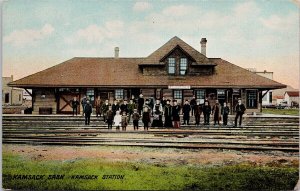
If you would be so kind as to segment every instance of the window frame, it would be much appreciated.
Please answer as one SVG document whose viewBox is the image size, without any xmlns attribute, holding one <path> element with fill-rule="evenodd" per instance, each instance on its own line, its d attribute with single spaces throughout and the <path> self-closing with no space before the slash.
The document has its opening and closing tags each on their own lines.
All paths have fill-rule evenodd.
<svg viewBox="0 0 300 191">
<path fill-rule="evenodd" d="M 183 75 L 181 76 L 187 75 L 188 67 L 188 59 L 186 57 L 182 57 L 180 58 L 179 67 L 179 75 Z M 182 66 L 184 64 L 185 64 L 185 68 L 183 71 Z M 185 73 L 183 74 L 180 72 L 185 71 Z M 184 60 L 185 60 L 185 63 L 181 62 Z"/>
<path fill-rule="evenodd" d="M 86 91 L 86 95 L 89 99 L 91 103 L 93 103 L 95 99 L 95 90 L 92 88 L 88 88 Z"/>
<path fill-rule="evenodd" d="M 5 93 L 4 95 L 5 99 L 4 97 L 4 103 L 6 103 L 6 104 L 10 102 L 10 93 Z"/>
<path fill-rule="evenodd" d="M 115 93 L 114 91 L 115 95 L 116 96 L 114 96 L 116 100 L 123 100 L 124 98 L 124 89 L 115 89 Z"/>
<path fill-rule="evenodd" d="M 258 107 L 258 102 L 257 104 L 258 98 L 258 90 L 254 89 L 249 89 L 247 90 L 246 91 L 246 107 L 250 109 L 257 109 Z M 255 97 L 250 99 L 249 96 L 251 95 L 250 93 L 254 94 L 251 96 L 255 95 Z M 255 93 L 255 94 L 252 93 L 256 92 Z"/>
<path fill-rule="evenodd" d="M 225 101 L 226 103 L 226 90 L 224 89 L 217 89 L 217 99 L 222 106 Z M 218 92 L 224 92 L 222 94 Z"/>
<path fill-rule="evenodd" d="M 196 89 L 195 91 L 194 89 L 194 93 L 197 103 L 199 101 L 200 104 L 203 104 L 205 100 L 206 92 L 206 90 L 204 89 Z M 198 92 L 204 92 L 203 93 L 203 95 L 200 93 L 199 94 L 198 96 Z M 202 95 L 204 97 L 201 98 L 200 96 Z"/>
<path fill-rule="evenodd" d="M 173 75 L 177 74 L 176 73 L 176 59 L 173 57 L 169 57 L 168 60 L 168 74 Z M 170 70 L 171 67 L 174 69 L 174 72 L 171 73 Z M 171 63 L 171 59 L 174 60 L 174 63 Z M 171 66 L 172 64 L 174 66 Z"/>
<path fill-rule="evenodd" d="M 178 99 L 182 100 L 183 96 L 183 91 L 180 89 L 177 89 L 173 90 L 173 99 L 177 99 L 176 100 Z M 180 95 L 180 97 L 175 97 L 178 95 Z M 179 94 L 176 93 L 178 92 Z M 179 93 L 179 92 L 180 92 L 181 93 Z"/>
</svg>

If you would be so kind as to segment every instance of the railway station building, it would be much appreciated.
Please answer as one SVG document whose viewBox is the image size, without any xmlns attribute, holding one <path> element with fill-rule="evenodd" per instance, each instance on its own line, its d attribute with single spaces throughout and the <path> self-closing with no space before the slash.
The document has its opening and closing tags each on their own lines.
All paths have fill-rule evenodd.
<svg viewBox="0 0 300 191">
<path fill-rule="evenodd" d="M 116 99 L 129 99 L 133 97 L 137 98 L 142 93 L 145 98 L 153 97 L 155 99 L 160 99 L 164 96 L 167 99 L 175 99 L 182 104 L 186 99 L 190 101 L 194 95 L 201 104 L 207 98 L 212 106 L 217 99 L 222 105 L 223 101 L 228 103 L 232 112 L 234 112 L 234 107 L 237 103 L 238 98 L 241 98 L 247 109 L 246 113 L 261 112 L 262 104 L 262 99 L 265 93 L 273 89 L 285 88 L 285 85 L 254 73 L 231 63 L 221 58 L 208 58 L 206 55 L 206 46 L 207 40 L 203 37 L 200 42 L 201 48 L 200 52 L 179 38 L 175 36 L 147 57 L 139 58 L 125 58 L 119 57 L 119 48 L 115 48 L 115 57 L 76 57 L 42 71 L 36 73 L 10 83 L 9 86 L 27 89 L 32 89 L 32 98 L 33 114 L 70 114 L 72 110 L 70 101 L 76 96 L 80 101 L 84 95 L 87 95 L 93 104 L 98 95 L 103 100 L 107 99 L 111 102 Z"/>
</svg>

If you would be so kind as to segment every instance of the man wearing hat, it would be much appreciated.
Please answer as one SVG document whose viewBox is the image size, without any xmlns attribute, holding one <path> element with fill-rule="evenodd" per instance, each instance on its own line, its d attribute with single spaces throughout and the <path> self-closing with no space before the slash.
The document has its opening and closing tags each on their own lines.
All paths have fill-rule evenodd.
<svg viewBox="0 0 300 191">
<path fill-rule="evenodd" d="M 148 111 L 151 115 L 152 108 L 150 106 L 149 99 L 146 99 L 142 109 L 144 112 L 144 110 L 147 106 L 148 110 Z"/>
<path fill-rule="evenodd" d="M 140 94 L 138 100 L 138 111 L 141 116 L 141 113 L 143 109 L 144 105 L 144 101 L 143 94 Z"/>
<path fill-rule="evenodd" d="M 127 100 L 124 100 L 120 107 L 121 113 L 125 112 L 127 116 L 128 112 L 128 105 Z"/>
<path fill-rule="evenodd" d="M 89 125 L 90 123 L 90 118 L 92 111 L 92 104 L 91 106 L 89 99 L 88 101 L 87 99 L 86 104 L 84 108 L 85 120 L 85 125 Z"/>
<path fill-rule="evenodd" d="M 238 99 L 238 103 L 235 107 L 236 113 L 235 122 L 235 126 L 233 127 L 237 127 L 237 122 L 238 118 L 240 118 L 239 121 L 239 126 L 241 126 L 242 122 L 242 117 L 246 109 L 244 104 L 242 104 L 242 102 L 240 98 Z"/>
<path fill-rule="evenodd" d="M 174 128 L 180 128 L 180 118 L 179 114 L 181 109 L 179 105 L 177 104 L 177 100 L 173 100 L 172 113 L 173 120 L 174 126 Z"/>
<path fill-rule="evenodd" d="M 170 103 L 171 100 L 168 99 L 166 102 L 166 104 L 164 108 L 164 112 L 165 118 L 164 127 L 173 127 L 172 120 L 172 107 Z"/>
</svg>

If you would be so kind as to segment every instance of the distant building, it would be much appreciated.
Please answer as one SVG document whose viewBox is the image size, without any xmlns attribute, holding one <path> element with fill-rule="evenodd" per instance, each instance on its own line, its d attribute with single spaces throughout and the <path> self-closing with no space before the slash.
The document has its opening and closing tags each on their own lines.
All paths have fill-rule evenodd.
<svg viewBox="0 0 300 191">
<path fill-rule="evenodd" d="M 299 91 L 286 91 L 284 95 L 284 100 L 287 101 L 288 106 L 291 107 L 295 106 L 295 105 L 299 104 Z"/>
<path fill-rule="evenodd" d="M 23 89 L 10 87 L 7 84 L 13 81 L 13 76 L 9 77 L 2 77 L 2 105 L 7 106 L 15 106 L 22 105 L 23 103 Z"/>
<path fill-rule="evenodd" d="M 278 96 L 273 96 L 273 101 L 277 107 L 279 105 L 284 101 L 284 96 L 276 95 Z"/>
<path fill-rule="evenodd" d="M 263 107 L 272 105 L 276 105 L 276 100 L 273 100 L 273 90 L 270 90 L 266 91 L 262 91 L 262 96 L 263 94 L 262 101 L 262 105 Z M 273 72 L 268 72 L 265 70 L 262 72 L 257 72 L 255 68 L 248 68 L 246 69 L 256 74 L 269 79 L 273 80 Z"/>
<path fill-rule="evenodd" d="M 279 105 L 283 100 L 284 102 L 284 96 L 285 92 L 290 91 L 300 91 L 288 85 L 287 86 L 286 88 L 278 89 L 272 91 L 273 103 L 274 101 L 275 105 Z"/>
</svg>

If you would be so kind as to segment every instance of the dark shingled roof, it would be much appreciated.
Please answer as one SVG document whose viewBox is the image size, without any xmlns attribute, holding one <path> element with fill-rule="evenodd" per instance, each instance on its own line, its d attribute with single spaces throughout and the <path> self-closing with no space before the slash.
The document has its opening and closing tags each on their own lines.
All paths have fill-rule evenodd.
<svg viewBox="0 0 300 191">
<path fill-rule="evenodd" d="M 172 38 L 162 46 L 147 57 L 142 61 L 142 64 L 156 64 L 160 63 L 162 58 L 163 58 L 175 48 L 178 46 L 186 53 L 194 59 L 196 63 L 201 64 L 205 63 L 209 63 L 209 61 L 206 56 L 205 56 L 192 47 L 182 40 L 176 36 Z"/>
<path fill-rule="evenodd" d="M 286 91 L 285 93 L 289 95 L 289 97 L 299 97 L 299 91 Z"/>
<path fill-rule="evenodd" d="M 209 87 L 220 88 L 252 88 L 273 89 L 286 87 L 286 85 L 282 84 L 258 75 L 222 59 L 218 58 L 208 58 L 191 47 L 176 36 L 163 46 L 146 58 L 84 58 L 76 57 L 55 66 L 28 76 L 10 83 L 10 86 L 31 88 L 36 87 L 158 87 L 162 87 L 188 85 L 195 88 Z M 169 51 L 173 50 L 175 46 L 179 46 L 197 61 L 195 62 L 204 64 L 206 63 L 215 65 L 215 74 L 207 76 L 166 76 L 143 75 L 140 66 L 142 63 L 147 64 L 156 63 Z"/>
</svg>

